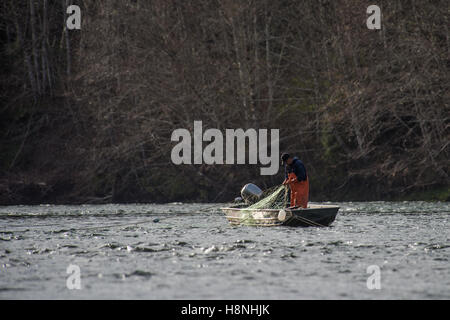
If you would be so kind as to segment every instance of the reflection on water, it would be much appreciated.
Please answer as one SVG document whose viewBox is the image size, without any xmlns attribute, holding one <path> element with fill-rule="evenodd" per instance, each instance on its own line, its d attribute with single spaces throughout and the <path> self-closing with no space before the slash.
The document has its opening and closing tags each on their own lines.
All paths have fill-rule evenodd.
<svg viewBox="0 0 450 320">
<path fill-rule="evenodd" d="M 450 206 L 446 203 L 406 202 L 369 202 L 365 203 L 340 203 L 341 209 L 331 228 L 295 228 L 283 227 L 263 228 L 230 226 L 216 204 L 115 205 L 53 206 L 22 206 L 0 207 L 0 298 L 67 299 L 117 298 L 135 299 L 375 299 L 450 298 L 450 273 L 449 269 L 450 247 Z M 81 290 L 68 290 L 66 269 L 70 264 L 80 267 Z M 372 264 L 380 267 L 381 290 L 368 290 L 366 283 L 368 277 L 367 268 Z"/>
</svg>

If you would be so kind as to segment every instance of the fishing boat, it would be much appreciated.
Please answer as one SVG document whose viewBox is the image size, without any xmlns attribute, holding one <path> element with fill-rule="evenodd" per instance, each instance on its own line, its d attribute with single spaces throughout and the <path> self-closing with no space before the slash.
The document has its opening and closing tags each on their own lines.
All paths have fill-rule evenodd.
<svg viewBox="0 0 450 320">
<path fill-rule="evenodd" d="M 221 208 L 229 222 L 233 225 L 267 226 L 278 226 L 282 225 L 296 227 L 306 227 L 310 226 L 323 227 L 329 226 L 335 219 L 339 209 L 339 206 L 316 204 L 311 204 L 306 208 L 297 207 L 281 209 L 254 209 L 238 207 L 233 207 Z"/>
</svg>

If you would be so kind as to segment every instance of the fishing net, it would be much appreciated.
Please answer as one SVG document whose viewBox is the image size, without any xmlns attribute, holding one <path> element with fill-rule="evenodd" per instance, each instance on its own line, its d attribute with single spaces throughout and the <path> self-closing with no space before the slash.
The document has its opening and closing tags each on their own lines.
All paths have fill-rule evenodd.
<svg viewBox="0 0 450 320">
<path fill-rule="evenodd" d="M 246 209 L 281 209 L 286 207 L 287 199 L 287 191 L 286 186 L 282 185 L 280 186 L 274 187 L 267 190 L 263 193 L 263 198 L 257 202 L 247 207 Z"/>
</svg>

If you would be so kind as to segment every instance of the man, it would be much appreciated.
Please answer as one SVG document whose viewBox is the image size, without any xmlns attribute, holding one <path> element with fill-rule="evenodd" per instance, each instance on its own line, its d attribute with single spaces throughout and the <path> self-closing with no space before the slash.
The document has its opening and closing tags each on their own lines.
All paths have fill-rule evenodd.
<svg viewBox="0 0 450 320">
<path fill-rule="evenodd" d="M 307 208 L 309 192 L 309 185 L 308 176 L 304 164 L 297 157 L 293 157 L 289 154 L 283 153 L 281 157 L 282 165 L 286 166 L 285 167 L 285 179 L 282 185 L 289 185 L 290 189 L 290 206 L 295 207 L 300 206 L 304 208 Z"/>
</svg>

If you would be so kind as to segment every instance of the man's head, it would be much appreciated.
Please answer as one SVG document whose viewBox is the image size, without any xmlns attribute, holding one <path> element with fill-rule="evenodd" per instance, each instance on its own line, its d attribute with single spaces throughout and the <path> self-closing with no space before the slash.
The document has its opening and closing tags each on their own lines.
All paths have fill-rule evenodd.
<svg viewBox="0 0 450 320">
<path fill-rule="evenodd" d="M 287 153 L 283 153 L 281 156 L 282 165 L 286 164 L 290 165 L 292 163 L 293 159 L 291 155 Z"/>
</svg>

